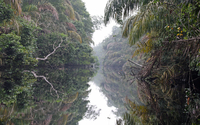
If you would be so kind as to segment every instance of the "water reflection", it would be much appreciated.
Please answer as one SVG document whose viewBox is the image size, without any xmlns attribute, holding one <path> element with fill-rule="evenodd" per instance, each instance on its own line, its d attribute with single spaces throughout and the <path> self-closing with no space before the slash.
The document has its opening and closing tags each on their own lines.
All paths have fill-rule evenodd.
<svg viewBox="0 0 200 125">
<path fill-rule="evenodd" d="M 186 82 L 179 76 L 178 75 L 179 78 L 170 79 L 168 75 L 176 76 L 170 70 L 168 70 L 162 74 L 158 74 L 157 73 L 157 77 L 151 77 L 137 79 L 138 94 L 139 98 L 142 103 L 143 104 L 138 104 L 134 101 L 127 97 L 125 100 L 127 109 L 127 112 L 123 115 L 123 119 L 124 123 L 128 125 L 145 124 L 166 125 L 177 124 L 175 125 L 190 124 L 199 124 L 199 105 L 200 107 L 199 98 L 199 93 L 192 91 L 194 92 L 190 91 L 193 89 L 187 87 L 187 85 L 191 83 L 190 82 Z M 117 125 L 122 125 L 121 121 L 123 120 L 121 119 L 119 119 Z M 158 77 L 160 75 L 162 77 Z M 196 85 L 196 89 L 198 89 Z"/>
<path fill-rule="evenodd" d="M 115 112 L 116 115 L 120 117 L 126 112 L 125 101 L 126 97 L 130 98 L 131 100 L 137 102 L 135 103 L 140 104 L 139 97 L 138 99 L 137 92 L 137 88 L 136 84 L 133 79 L 131 81 L 128 76 L 125 76 L 125 74 L 122 68 L 112 67 L 103 67 L 101 73 L 97 74 L 97 76 L 95 77 L 94 77 L 94 80 L 101 89 L 101 90 L 108 99 L 108 101 L 107 105 L 109 106 L 113 106 L 119 109 Z M 95 78 L 99 76 L 101 76 L 101 79 L 96 81 Z M 101 75 L 102 73 L 103 75 L 102 77 Z"/>
<path fill-rule="evenodd" d="M 118 110 L 116 108 L 112 106 L 113 107 L 108 107 L 107 102 L 108 100 L 106 96 L 105 98 L 105 95 L 101 92 L 100 88 L 96 85 L 95 84 L 94 82 L 89 82 L 90 88 L 88 89 L 91 89 L 91 93 L 90 93 L 88 98 L 86 99 L 90 100 L 89 106 L 90 105 L 94 105 L 98 108 L 96 109 L 100 109 L 100 113 L 98 117 L 97 118 L 93 120 L 94 119 L 90 119 L 86 118 L 80 121 L 79 124 L 80 125 L 103 125 L 101 124 L 108 125 L 115 125 L 115 124 L 117 117 L 114 113 L 115 112 Z"/>
<path fill-rule="evenodd" d="M 116 123 L 116 119 L 118 119 L 124 115 L 122 114 L 126 112 L 125 103 L 126 96 L 130 98 L 139 104 L 140 104 L 139 100 L 137 96 L 137 88 L 133 82 L 134 81 L 130 81 L 128 77 L 124 76 L 124 72 L 121 68 L 105 67 L 100 67 L 99 71 L 95 77 L 93 77 L 92 82 L 89 82 L 91 91 L 88 100 L 90 100 L 90 105 L 95 105 L 99 108 L 101 109 L 100 116 L 98 116 L 96 120 L 93 121 L 89 119 L 84 119 L 78 123 L 80 124 L 78 125 L 84 125 L 86 124 L 91 125 L 95 124 L 96 125 L 106 124 L 107 125 L 115 125 Z"/>
<path fill-rule="evenodd" d="M 104 67 L 101 73 L 96 75 L 102 77 L 99 79 L 94 79 L 96 85 L 98 85 L 101 89 L 101 90 L 108 99 L 107 106 L 114 106 L 118 108 L 117 112 L 113 112 L 118 116 L 122 117 L 117 121 L 117 125 L 123 125 L 123 121 L 126 125 L 145 124 L 160 124 L 164 125 L 173 124 L 184 124 L 199 123 L 199 108 L 200 104 L 199 97 L 199 92 L 192 92 L 191 89 L 183 85 L 185 84 L 173 86 L 169 84 L 165 84 L 163 81 L 163 77 L 159 78 L 135 79 L 132 73 L 135 72 L 130 70 L 126 72 L 124 69 L 108 67 Z"/>
<path fill-rule="evenodd" d="M 92 79 L 96 71 L 94 69 L 73 67 L 67 67 L 63 68 L 57 68 L 53 69 L 49 68 L 30 69 L 39 76 L 42 75 L 51 83 L 53 87 L 42 78 L 35 78 L 34 75 L 23 68 L 14 69 L 10 68 L 1 72 L 1 84 L 0 94 L 1 98 L 0 109 L 0 122 L 2 125 L 7 124 L 48 125 L 46 124 L 57 125 L 73 125 L 77 124 L 82 125 L 96 125 L 100 124 L 115 125 L 118 118 L 118 125 L 122 124 L 122 120 L 129 125 L 140 124 L 182 124 L 199 123 L 199 110 L 200 104 L 199 97 L 199 93 L 194 93 L 184 86 L 172 86 L 169 84 L 161 84 L 161 79 L 134 79 L 132 75 L 128 76 L 129 72 L 119 68 L 104 67 L 103 69 L 100 69 L 96 76 Z M 56 93 L 53 88 L 58 91 Z"/>
<path fill-rule="evenodd" d="M 1 97 L 0 114 L 0 124 L 16 124 L 39 125 L 45 125 L 49 124 L 54 125 L 70 125 L 77 124 L 81 120 L 88 109 L 87 105 L 90 101 L 84 100 L 88 95 L 90 91 L 88 90 L 89 86 L 88 83 L 95 72 L 94 69 L 84 68 L 69 68 L 58 68 L 54 69 L 46 68 L 39 68 L 33 71 L 38 75 L 43 75 L 53 86 L 57 92 L 53 91 L 52 87 L 45 80 L 41 78 L 36 79 L 31 72 L 24 72 L 24 69 L 20 69 L 16 70 L 8 71 L 9 70 L 2 71 L 1 78 L 1 89 L 0 93 Z M 59 95 L 59 99 L 57 95 L 57 93 Z"/>
</svg>

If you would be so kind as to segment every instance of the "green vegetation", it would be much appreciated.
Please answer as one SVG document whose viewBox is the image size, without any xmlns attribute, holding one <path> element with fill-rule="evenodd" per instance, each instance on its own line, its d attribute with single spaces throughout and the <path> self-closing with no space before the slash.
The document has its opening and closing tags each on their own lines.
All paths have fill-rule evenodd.
<svg viewBox="0 0 200 125">
<path fill-rule="evenodd" d="M 96 71 L 90 67 L 92 64 L 97 63 L 97 59 L 92 54 L 92 49 L 90 45 L 94 42 L 91 39 L 94 27 L 89 14 L 86 10 L 84 4 L 81 0 L 45 0 L 47 1 L 39 0 L 0 0 L 0 68 L 0 124 L 53 124 L 58 125 L 64 124 L 75 125 L 83 118 L 85 113 L 90 109 L 87 107 L 88 101 L 84 100 L 88 95 L 89 91 L 88 90 L 89 86 L 87 83 Z M 70 65 L 75 67 L 73 68 L 65 68 Z"/>
<path fill-rule="evenodd" d="M 118 23 L 122 24 L 122 37 L 128 37 L 129 41 L 129 45 L 136 47 L 132 57 L 139 55 L 142 56 L 143 64 L 141 66 L 137 65 L 134 67 L 140 72 L 134 73 L 134 78 L 138 79 L 137 83 L 138 87 L 138 95 L 144 106 L 143 108 L 127 98 L 128 111 L 124 116 L 124 120 L 125 124 L 130 125 L 141 123 L 142 124 L 199 124 L 199 92 L 199 66 L 199 43 L 200 38 L 199 21 L 200 3 L 198 0 L 190 1 L 185 0 L 181 1 L 177 0 L 173 1 L 169 0 L 143 0 L 139 1 L 133 0 L 126 0 L 122 1 L 114 0 L 110 0 L 105 9 L 105 15 L 104 20 L 106 25 L 109 22 L 110 18 L 114 18 Z M 137 9 L 135 15 L 131 12 Z M 118 124 L 123 123 L 119 119 Z"/>
<path fill-rule="evenodd" d="M 200 2 L 197 0 L 187 1 L 189 0 L 110 0 L 106 6 L 105 10 L 104 23 L 107 24 L 112 18 L 121 25 L 121 28 L 113 27 L 112 35 L 107 38 L 98 46 L 94 47 L 95 53 L 94 55 L 98 56 L 100 68 L 104 67 L 101 71 L 101 79 L 96 79 L 97 83 L 108 98 L 108 105 L 118 107 L 118 115 L 124 114 L 122 119 L 117 120 L 117 125 L 124 125 L 145 124 L 165 125 L 172 124 L 200 124 L 200 113 L 199 109 L 200 105 L 200 87 L 199 83 L 200 67 L 200 17 Z M 84 116 L 92 118 L 99 114 L 92 110 L 95 108 L 87 105 L 88 101 L 84 100 L 88 95 L 88 83 L 96 72 L 90 65 L 97 63 L 97 58 L 93 56 L 93 50 L 90 45 L 94 43 L 91 38 L 93 33 L 99 22 L 93 22 L 82 1 L 77 0 L 0 0 L 0 90 L 0 124 L 54 124 L 59 125 L 63 124 L 76 125 Z"/>
</svg>

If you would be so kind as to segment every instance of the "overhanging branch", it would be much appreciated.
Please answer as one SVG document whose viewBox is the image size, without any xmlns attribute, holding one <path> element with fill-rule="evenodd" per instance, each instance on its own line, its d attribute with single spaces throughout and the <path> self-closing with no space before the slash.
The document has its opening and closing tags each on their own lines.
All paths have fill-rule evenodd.
<svg viewBox="0 0 200 125">
<path fill-rule="evenodd" d="M 177 40 L 169 41 L 163 41 L 163 43 L 172 42 L 172 43 L 181 42 L 188 42 L 189 41 L 200 40 L 200 37 L 194 37 L 196 38 L 191 38 L 186 40 L 184 39 Z"/>
<path fill-rule="evenodd" d="M 53 43 L 53 51 L 47 55 L 47 56 L 43 58 L 38 58 L 38 57 L 35 59 L 40 60 L 44 60 L 48 59 L 48 57 L 55 53 L 58 48 L 63 47 L 61 45 L 63 42 L 62 38 L 61 41 L 57 47 L 56 46 L 55 48 Z"/>
</svg>

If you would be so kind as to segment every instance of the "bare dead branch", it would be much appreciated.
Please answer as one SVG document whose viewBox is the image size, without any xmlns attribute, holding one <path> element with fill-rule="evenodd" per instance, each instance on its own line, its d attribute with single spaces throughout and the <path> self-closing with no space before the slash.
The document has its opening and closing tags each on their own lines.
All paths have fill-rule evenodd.
<svg viewBox="0 0 200 125">
<path fill-rule="evenodd" d="M 38 57 L 35 59 L 40 60 L 47 60 L 49 56 L 50 56 L 55 53 L 58 48 L 63 47 L 61 45 L 63 42 L 62 38 L 61 41 L 57 47 L 54 47 L 54 44 L 53 47 L 54 50 L 45 57 L 43 58 L 38 58 Z"/>
<path fill-rule="evenodd" d="M 139 64 L 128 59 L 128 61 L 140 67 L 144 67 L 143 66 Z"/>
<path fill-rule="evenodd" d="M 200 37 L 193 37 L 195 38 L 191 38 L 186 40 L 185 39 L 175 40 L 171 41 L 173 43 L 182 42 L 187 42 L 191 41 L 200 40 Z M 162 42 L 164 43 L 171 42 L 169 41 L 164 41 Z"/>
<path fill-rule="evenodd" d="M 49 82 L 46 77 L 41 75 L 42 76 L 38 76 L 34 71 L 30 71 L 26 70 L 23 72 L 31 72 L 34 76 L 36 78 L 43 78 L 51 87 L 55 92 L 56 93 L 58 98 L 59 98 L 58 92 L 54 87 L 52 84 L 52 83 Z"/>
</svg>

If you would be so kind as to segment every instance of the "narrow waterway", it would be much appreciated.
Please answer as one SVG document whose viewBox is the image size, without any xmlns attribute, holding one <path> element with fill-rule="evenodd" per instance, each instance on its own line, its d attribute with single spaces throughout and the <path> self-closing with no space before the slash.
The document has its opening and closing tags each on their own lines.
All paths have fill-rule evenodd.
<svg viewBox="0 0 200 125">
<path fill-rule="evenodd" d="M 101 92 L 100 88 L 96 85 L 95 84 L 95 83 L 91 81 L 91 82 L 87 83 L 90 85 L 91 93 L 90 93 L 88 98 L 86 98 L 90 101 L 89 105 L 94 105 L 100 110 L 99 115 L 95 120 L 91 119 L 84 118 L 84 119 L 79 122 L 79 125 L 103 125 L 101 124 L 108 125 L 115 125 L 117 117 L 113 112 L 117 111 L 117 108 L 113 106 L 112 107 L 108 107 L 107 102 L 108 104 L 107 100 L 108 101 L 107 97 Z"/>
</svg>

